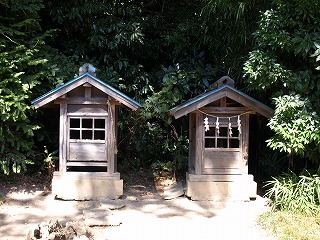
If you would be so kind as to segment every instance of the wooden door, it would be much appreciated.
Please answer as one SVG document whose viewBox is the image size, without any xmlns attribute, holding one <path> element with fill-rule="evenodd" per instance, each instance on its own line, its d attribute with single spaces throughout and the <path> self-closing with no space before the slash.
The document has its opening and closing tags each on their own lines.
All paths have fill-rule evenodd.
<svg viewBox="0 0 320 240">
<path fill-rule="evenodd" d="M 77 166 L 84 165 L 82 166 L 88 165 L 107 166 L 106 151 L 106 147 L 107 122 L 107 118 L 102 116 L 70 116 L 68 117 L 67 152 L 67 165 Z M 92 162 L 92 164 L 85 164 L 89 162 Z"/>
<path fill-rule="evenodd" d="M 217 128 L 216 124 L 209 125 L 209 130 L 204 132 L 204 152 L 203 156 L 202 169 L 202 174 L 242 174 L 243 154 L 243 142 L 247 140 L 243 137 L 248 135 L 244 134 L 243 135 L 244 123 L 246 121 L 242 121 L 241 128 L 237 123 L 237 119 L 220 118 L 219 128 Z M 245 119 L 241 117 L 241 120 Z"/>
</svg>

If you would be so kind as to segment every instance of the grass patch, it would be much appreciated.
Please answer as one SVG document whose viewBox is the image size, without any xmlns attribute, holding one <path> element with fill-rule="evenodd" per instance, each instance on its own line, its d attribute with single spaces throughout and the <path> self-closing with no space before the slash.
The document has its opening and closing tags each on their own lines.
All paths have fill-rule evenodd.
<svg viewBox="0 0 320 240">
<path fill-rule="evenodd" d="M 269 211 L 264 213 L 260 216 L 258 220 L 260 225 L 265 229 L 272 232 L 279 240 L 293 240 L 291 239 L 300 240 L 320 240 L 320 216 L 306 216 L 298 214 L 285 211 Z"/>
</svg>

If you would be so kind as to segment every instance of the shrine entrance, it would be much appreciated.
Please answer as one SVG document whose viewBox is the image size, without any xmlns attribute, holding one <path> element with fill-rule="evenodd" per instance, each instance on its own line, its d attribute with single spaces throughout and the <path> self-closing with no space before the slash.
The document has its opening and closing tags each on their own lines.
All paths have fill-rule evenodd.
<svg viewBox="0 0 320 240">
<path fill-rule="evenodd" d="M 228 77 L 223 77 L 215 83 L 211 89 L 204 93 L 172 109 L 168 112 L 176 118 L 179 118 L 185 115 L 189 114 L 189 156 L 187 177 L 187 195 L 196 200 L 217 200 L 225 198 L 237 198 L 246 200 L 256 196 L 257 186 L 253 175 L 248 174 L 249 125 L 249 118 L 250 114 L 260 114 L 266 117 L 270 116 L 273 111 L 269 107 L 234 88 L 234 81 Z"/>
<path fill-rule="evenodd" d="M 139 103 L 135 101 L 116 89 L 96 77 L 95 68 L 90 64 L 84 64 L 79 70 L 79 76 L 37 98 L 32 103 L 35 108 L 43 107 L 54 108 L 58 108 L 60 112 L 59 119 L 59 163 L 58 170 L 54 172 L 52 183 L 52 192 L 59 197 L 66 199 L 90 199 L 100 197 L 110 197 L 114 198 L 123 194 L 123 182 L 117 169 L 117 122 L 118 108 L 122 106 L 128 108 L 133 111 L 136 111 L 142 107 Z"/>
</svg>

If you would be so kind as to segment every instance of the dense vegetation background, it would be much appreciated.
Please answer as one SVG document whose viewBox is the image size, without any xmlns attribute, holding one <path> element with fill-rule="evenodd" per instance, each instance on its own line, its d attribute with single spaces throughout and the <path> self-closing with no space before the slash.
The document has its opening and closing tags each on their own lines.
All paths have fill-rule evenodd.
<svg viewBox="0 0 320 240">
<path fill-rule="evenodd" d="M 44 160 L 52 157 L 51 153 L 57 150 L 57 119 L 54 112 L 42 109 L 35 111 L 30 105 L 31 100 L 75 77 L 78 69 L 85 62 L 91 63 L 98 69 L 97 76 L 144 105 L 144 109 L 137 114 L 131 114 L 126 111 L 120 111 L 119 138 L 119 168 L 130 169 L 144 166 L 174 170 L 185 170 L 188 153 L 188 124 L 185 118 L 173 121 L 166 113 L 168 109 L 204 91 L 221 76 L 228 75 L 236 81 L 236 87 L 275 109 L 274 116 L 268 121 L 269 130 L 261 125 L 261 119 L 256 120 L 257 127 L 268 139 L 269 151 L 264 143 L 256 147 L 256 157 L 265 174 L 275 176 L 289 169 L 299 174 L 304 168 L 313 173 L 319 170 L 320 134 L 319 114 L 320 110 L 320 83 L 319 79 L 320 61 L 320 5 L 318 0 L 278 0 L 266 1 L 244 0 L 183 0 L 177 1 L 155 0 L 148 1 L 128 0 L 54 0 L 0 0 L 0 165 L 3 172 L 20 171 L 28 166 L 32 169 L 45 168 Z"/>
</svg>

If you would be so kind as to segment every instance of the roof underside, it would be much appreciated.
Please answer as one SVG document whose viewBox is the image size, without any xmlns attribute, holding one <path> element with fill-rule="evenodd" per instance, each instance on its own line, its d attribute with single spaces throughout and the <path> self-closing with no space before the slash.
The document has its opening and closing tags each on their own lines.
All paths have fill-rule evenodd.
<svg viewBox="0 0 320 240">
<path fill-rule="evenodd" d="M 188 114 L 196 110 L 222 98 L 225 97 L 229 98 L 258 113 L 266 117 L 270 117 L 273 111 L 272 109 L 262 103 L 258 101 L 246 94 L 228 85 L 225 85 L 221 87 L 202 94 L 192 99 L 173 108 L 169 110 L 169 114 L 174 116 L 176 119 Z"/>
<path fill-rule="evenodd" d="M 82 84 L 88 83 L 95 87 L 116 100 L 122 104 L 128 107 L 132 110 L 135 111 L 142 107 L 139 103 L 124 94 L 118 90 L 87 72 L 82 75 L 62 85 L 57 88 L 52 90 L 41 96 L 31 102 L 36 108 L 38 108 L 50 103 L 56 99 L 60 97 L 78 87 L 84 85 Z"/>
</svg>

